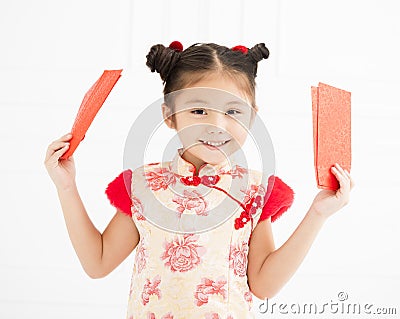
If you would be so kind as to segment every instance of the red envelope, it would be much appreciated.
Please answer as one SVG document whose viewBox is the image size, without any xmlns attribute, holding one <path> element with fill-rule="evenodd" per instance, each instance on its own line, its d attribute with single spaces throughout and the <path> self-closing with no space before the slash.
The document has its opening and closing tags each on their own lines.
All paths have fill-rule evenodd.
<svg viewBox="0 0 400 319">
<path fill-rule="evenodd" d="M 330 169 L 336 162 L 343 168 L 350 172 L 351 166 L 351 93 L 347 91 L 333 87 L 323 83 L 319 83 L 318 87 L 311 87 L 312 99 L 313 134 L 314 156 L 314 164 L 317 183 L 317 187 L 321 189 L 337 190 L 340 185 Z"/>
<path fill-rule="evenodd" d="M 78 111 L 71 131 L 72 137 L 70 141 L 70 146 L 66 153 L 64 153 L 61 159 L 66 159 L 72 155 L 77 147 L 84 138 L 87 131 L 93 120 L 121 75 L 122 69 L 120 70 L 105 70 L 101 76 L 86 93 Z"/>
</svg>

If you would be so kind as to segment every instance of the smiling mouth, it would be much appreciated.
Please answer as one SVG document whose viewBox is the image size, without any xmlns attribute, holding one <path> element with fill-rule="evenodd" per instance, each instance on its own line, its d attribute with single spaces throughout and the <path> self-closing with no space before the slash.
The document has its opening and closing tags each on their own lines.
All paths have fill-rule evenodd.
<svg viewBox="0 0 400 319">
<path fill-rule="evenodd" d="M 208 146 L 217 147 L 223 146 L 224 145 L 230 141 L 231 140 L 222 141 L 218 142 L 210 141 L 199 140 L 199 141 Z"/>
</svg>

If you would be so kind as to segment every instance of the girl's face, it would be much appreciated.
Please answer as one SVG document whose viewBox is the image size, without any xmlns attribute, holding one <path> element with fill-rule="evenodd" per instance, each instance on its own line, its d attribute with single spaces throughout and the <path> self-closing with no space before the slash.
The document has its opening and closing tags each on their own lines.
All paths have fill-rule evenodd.
<svg viewBox="0 0 400 319">
<path fill-rule="evenodd" d="M 217 164 L 225 160 L 243 145 L 255 115 L 255 112 L 244 92 L 231 79 L 220 76 L 208 76 L 191 86 L 171 94 L 176 94 L 173 99 L 175 103 L 175 119 L 174 123 L 169 117 L 168 108 L 164 103 L 162 107 L 166 124 L 177 131 L 183 146 L 183 152 L 182 157 L 192 163 L 198 168 L 204 163 Z"/>
</svg>

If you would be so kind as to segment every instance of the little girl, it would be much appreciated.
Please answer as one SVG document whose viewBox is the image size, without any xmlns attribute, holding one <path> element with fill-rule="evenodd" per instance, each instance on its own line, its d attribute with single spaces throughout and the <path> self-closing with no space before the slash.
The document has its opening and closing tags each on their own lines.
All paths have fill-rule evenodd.
<svg viewBox="0 0 400 319">
<path fill-rule="evenodd" d="M 169 128 L 176 130 L 183 145 L 171 161 L 146 164 L 137 168 L 124 170 L 106 189 L 107 196 L 117 211 L 102 234 L 96 229 L 89 218 L 79 195 L 75 180 L 75 169 L 73 157 L 66 160 L 59 159 L 69 147 L 70 133 L 49 144 L 44 164 L 57 189 L 70 238 L 83 268 L 91 278 L 105 277 L 136 248 L 136 252 L 128 304 L 127 318 L 179 318 L 230 319 L 255 318 L 251 310 L 253 294 L 260 299 L 272 298 L 291 277 L 300 265 L 320 229 L 328 218 L 349 202 L 350 191 L 354 183 L 349 173 L 337 164 L 330 169 L 341 185 L 337 191 L 322 190 L 317 194 L 303 220 L 287 241 L 279 249 L 275 248 L 270 224 L 291 206 L 294 197 L 292 189 L 279 178 L 272 175 L 265 181 L 261 172 L 241 166 L 230 158 L 244 143 L 247 133 L 246 128 L 251 127 L 257 108 L 255 100 L 255 80 L 258 62 L 269 57 L 269 51 L 262 42 L 250 49 L 243 46 L 231 48 L 211 43 L 193 45 L 184 50 L 179 42 L 175 41 L 168 47 L 154 45 L 147 56 L 147 67 L 159 73 L 164 83 L 165 102 L 162 106 L 163 119 Z M 202 90 L 207 88 L 217 96 L 219 110 L 214 110 Z M 251 113 L 241 106 L 239 100 L 246 101 Z M 227 98 L 238 97 L 233 105 Z M 239 182 L 240 187 L 231 187 Z"/>
</svg>

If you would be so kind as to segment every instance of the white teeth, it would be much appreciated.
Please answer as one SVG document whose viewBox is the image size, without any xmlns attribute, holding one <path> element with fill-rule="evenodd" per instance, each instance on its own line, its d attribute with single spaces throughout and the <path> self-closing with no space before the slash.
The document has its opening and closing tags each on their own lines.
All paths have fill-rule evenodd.
<svg viewBox="0 0 400 319">
<path fill-rule="evenodd" d="M 216 142 L 202 141 L 204 143 L 208 145 L 209 145 L 217 147 L 222 145 L 226 143 L 228 141 L 222 142 Z"/>
</svg>

